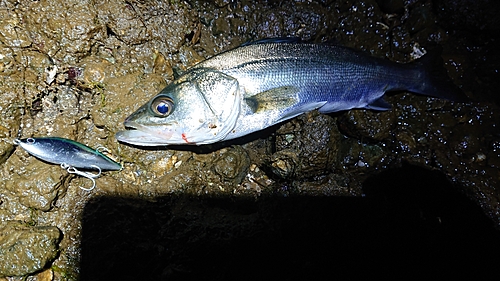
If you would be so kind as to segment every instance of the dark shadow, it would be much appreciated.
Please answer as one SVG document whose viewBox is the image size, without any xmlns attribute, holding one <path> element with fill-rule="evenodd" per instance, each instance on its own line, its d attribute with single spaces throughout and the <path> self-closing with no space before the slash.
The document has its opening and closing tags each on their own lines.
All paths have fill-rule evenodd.
<svg viewBox="0 0 500 281">
<path fill-rule="evenodd" d="M 220 199 L 182 196 L 169 196 L 150 201 L 132 198 L 98 197 L 87 204 L 83 216 L 81 280 L 308 280 L 371 277 L 426 277 L 451 279 L 455 277 L 479 279 L 497 270 L 499 260 L 500 236 L 478 207 L 464 197 L 439 173 L 408 165 L 402 168 L 381 173 L 365 182 L 366 196 L 357 198 L 292 196 L 288 197 L 270 196 L 257 199 L 232 197 Z"/>
</svg>

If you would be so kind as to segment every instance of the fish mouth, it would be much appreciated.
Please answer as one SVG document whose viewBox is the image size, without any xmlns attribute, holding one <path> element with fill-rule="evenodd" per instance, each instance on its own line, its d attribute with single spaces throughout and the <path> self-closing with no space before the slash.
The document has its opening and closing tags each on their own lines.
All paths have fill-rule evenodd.
<svg viewBox="0 0 500 281">
<path fill-rule="evenodd" d="M 134 145 L 143 146 L 150 146 L 169 145 L 168 141 L 172 136 L 174 132 L 171 128 L 171 126 L 159 125 L 146 126 L 133 121 L 125 121 L 124 124 L 126 130 L 116 133 L 115 137 L 118 141 Z"/>
</svg>

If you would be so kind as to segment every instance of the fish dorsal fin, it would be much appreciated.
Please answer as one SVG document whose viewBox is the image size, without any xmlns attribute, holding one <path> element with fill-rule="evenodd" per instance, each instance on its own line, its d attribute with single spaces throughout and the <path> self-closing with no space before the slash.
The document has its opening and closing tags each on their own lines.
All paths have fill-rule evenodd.
<svg viewBox="0 0 500 281">
<path fill-rule="evenodd" d="M 258 113 L 263 112 L 277 110 L 283 110 L 290 107 L 299 102 L 298 94 L 299 90 L 297 87 L 291 86 L 283 86 L 264 91 L 250 97 L 246 98 L 245 97 L 245 101 L 254 113 Z"/>
<path fill-rule="evenodd" d="M 274 43 L 300 43 L 301 41 L 302 40 L 298 37 L 279 37 L 275 38 L 267 38 L 261 39 L 254 41 L 249 41 L 242 44 L 239 46 L 245 46 L 261 44 Z"/>
<path fill-rule="evenodd" d="M 364 108 L 373 110 L 384 111 L 389 110 L 393 107 L 390 104 L 385 101 L 383 97 L 381 97 L 373 101 L 369 104 L 367 104 Z"/>
<path fill-rule="evenodd" d="M 172 71 L 174 80 L 176 80 L 180 77 L 186 72 L 179 67 L 177 66 L 172 66 Z"/>
</svg>

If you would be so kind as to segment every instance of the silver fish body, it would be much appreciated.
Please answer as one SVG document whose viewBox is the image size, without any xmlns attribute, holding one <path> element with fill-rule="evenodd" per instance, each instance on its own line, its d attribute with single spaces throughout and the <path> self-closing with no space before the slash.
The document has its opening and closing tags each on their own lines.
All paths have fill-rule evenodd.
<svg viewBox="0 0 500 281">
<path fill-rule="evenodd" d="M 194 66 L 126 119 L 124 123 L 127 130 L 117 133 L 116 138 L 120 141 L 141 146 L 154 146 L 176 144 L 207 144 L 236 138 L 258 131 L 306 112 L 317 109 L 322 113 L 326 113 L 359 108 L 386 110 L 391 108 L 382 98 L 386 91 L 406 90 L 411 92 L 454 100 L 457 94 L 456 87 L 447 82 L 435 78 L 420 64 L 400 64 L 368 56 L 356 51 L 337 46 L 291 43 L 274 43 L 270 42 L 246 45 L 217 55 Z"/>
<path fill-rule="evenodd" d="M 100 170 L 121 170 L 122 166 L 100 152 L 82 144 L 68 139 L 55 137 L 39 137 L 37 138 L 16 139 L 14 143 L 20 146 L 30 154 L 46 162 L 54 164 L 66 164 L 72 167 L 76 168 L 96 170 L 98 166 Z"/>
</svg>

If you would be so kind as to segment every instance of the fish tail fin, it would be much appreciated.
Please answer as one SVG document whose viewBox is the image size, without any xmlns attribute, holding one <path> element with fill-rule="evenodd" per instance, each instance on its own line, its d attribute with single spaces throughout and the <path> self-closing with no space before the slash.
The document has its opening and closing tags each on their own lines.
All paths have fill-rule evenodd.
<svg viewBox="0 0 500 281">
<path fill-rule="evenodd" d="M 449 76 L 447 71 L 444 67 L 440 47 L 429 52 L 420 59 L 416 61 L 416 65 L 424 75 L 424 78 L 422 83 L 410 91 L 418 93 L 423 95 L 446 99 L 451 101 L 460 102 L 466 102 L 471 101 L 462 90 L 456 85 L 455 85 Z"/>
</svg>

